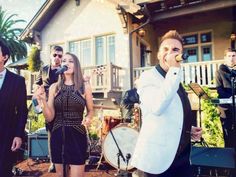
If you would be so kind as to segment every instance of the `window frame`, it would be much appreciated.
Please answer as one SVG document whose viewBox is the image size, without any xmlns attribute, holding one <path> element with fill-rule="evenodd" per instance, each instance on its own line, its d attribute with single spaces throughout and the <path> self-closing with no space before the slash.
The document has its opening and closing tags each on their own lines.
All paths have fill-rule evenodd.
<svg viewBox="0 0 236 177">
<path fill-rule="evenodd" d="M 101 65 L 105 65 L 110 63 L 111 62 L 109 56 L 110 52 L 109 45 L 109 37 L 114 37 L 114 60 L 113 64 L 117 63 L 116 62 L 116 35 L 114 34 L 105 34 L 103 35 L 98 35 L 94 37 L 94 49 L 95 65 L 99 65 L 97 63 L 97 57 L 96 59 L 97 55 L 96 50 L 97 50 L 96 41 L 97 38 L 102 38 L 104 43 L 103 44 L 103 52 L 104 56 L 103 61 Z"/>
<path fill-rule="evenodd" d="M 208 46 L 212 47 L 211 48 L 211 59 L 210 61 L 214 60 L 214 55 L 213 48 L 214 50 L 214 45 L 213 40 L 214 42 L 214 37 L 213 30 L 204 30 L 202 31 L 193 32 L 189 33 L 185 33 L 181 34 L 182 37 L 187 36 L 193 35 L 197 35 L 198 38 L 197 39 L 198 43 L 197 44 L 185 45 L 184 44 L 183 49 L 193 48 L 197 48 L 197 59 L 198 61 L 196 62 L 200 62 L 204 61 L 203 58 L 203 50 L 202 52 L 203 47 Z M 211 35 L 211 41 L 209 42 L 203 42 L 202 44 L 201 39 L 201 35 L 205 33 L 210 33 Z"/>
<path fill-rule="evenodd" d="M 92 42 L 93 42 L 91 38 L 83 38 L 83 39 L 71 41 L 69 41 L 69 50 L 70 52 L 76 54 L 74 55 L 78 56 L 78 58 L 80 62 L 81 66 L 85 67 L 89 66 L 93 66 L 93 58 L 92 54 L 93 50 L 92 45 L 93 47 Z M 81 56 L 83 55 L 82 50 L 82 44 L 83 42 L 87 42 L 88 40 L 90 43 L 90 62 L 87 66 L 87 63 L 85 66 L 84 58 Z M 78 47 L 74 47 L 75 49 L 73 52 L 71 49 L 71 44 L 75 45 L 76 46 Z"/>
<path fill-rule="evenodd" d="M 86 38 L 79 39 L 75 40 L 72 40 L 68 41 L 68 51 L 69 51 L 77 55 L 83 67 L 92 66 L 96 66 L 97 64 L 97 53 L 96 39 L 98 38 L 102 38 L 103 40 L 103 60 L 101 64 L 98 64 L 101 65 L 105 65 L 110 63 L 111 62 L 114 64 L 116 63 L 116 34 L 114 33 L 110 33 L 108 34 L 104 34 L 93 36 Z M 84 65 L 84 63 L 82 55 L 82 45 L 81 43 L 86 41 L 90 41 L 91 52 L 90 55 L 91 58 L 90 63 L 89 65 Z M 112 41 L 114 46 L 114 60 L 115 61 L 110 61 L 109 55 L 110 57 L 110 48 L 109 37 L 114 37 L 114 41 Z M 71 47 L 72 43 L 74 45 L 74 49 L 72 51 Z M 77 48 L 76 46 L 77 44 Z"/>
</svg>

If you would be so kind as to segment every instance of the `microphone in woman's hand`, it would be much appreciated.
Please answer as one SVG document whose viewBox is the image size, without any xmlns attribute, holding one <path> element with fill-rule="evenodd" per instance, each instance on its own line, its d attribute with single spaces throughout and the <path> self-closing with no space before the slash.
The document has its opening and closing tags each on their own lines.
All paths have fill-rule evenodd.
<svg viewBox="0 0 236 177">
<path fill-rule="evenodd" d="M 66 71 L 68 70 L 68 66 L 64 65 L 56 71 L 56 75 L 58 75 L 62 74 Z"/>
</svg>

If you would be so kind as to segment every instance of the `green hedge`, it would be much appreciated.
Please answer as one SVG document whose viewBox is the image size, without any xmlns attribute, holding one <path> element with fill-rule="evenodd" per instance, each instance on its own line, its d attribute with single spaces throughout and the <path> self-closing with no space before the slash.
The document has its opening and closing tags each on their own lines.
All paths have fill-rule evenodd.
<svg viewBox="0 0 236 177">
<path fill-rule="evenodd" d="M 201 99 L 202 117 L 202 124 L 203 134 L 203 138 L 209 147 L 224 147 L 224 142 L 223 137 L 222 128 L 220 120 L 219 112 L 216 104 L 215 106 L 211 101 L 211 99 L 219 97 L 216 91 L 217 90 L 212 90 L 205 86 L 203 86 L 204 91 L 206 92 L 210 99 L 209 100 Z M 183 85 L 186 91 L 189 91 L 190 89 L 188 86 L 184 85 Z"/>
<path fill-rule="evenodd" d="M 33 132 L 40 128 L 45 127 L 45 119 L 43 115 L 44 114 L 36 114 L 33 109 L 31 105 L 31 100 L 28 100 L 27 105 L 28 103 L 28 119 L 26 127 L 27 130 L 29 130 L 29 132 Z"/>
<path fill-rule="evenodd" d="M 209 146 L 214 147 L 224 147 L 224 142 L 223 137 L 222 128 L 220 120 L 219 112 L 217 106 L 212 103 L 211 100 L 202 100 L 202 106 L 203 112 L 202 119 L 202 123 L 204 134 L 203 132 L 203 137 Z M 213 98 L 217 98 L 218 94 L 215 92 L 206 87 L 203 87 L 206 92 L 211 99 Z"/>
</svg>

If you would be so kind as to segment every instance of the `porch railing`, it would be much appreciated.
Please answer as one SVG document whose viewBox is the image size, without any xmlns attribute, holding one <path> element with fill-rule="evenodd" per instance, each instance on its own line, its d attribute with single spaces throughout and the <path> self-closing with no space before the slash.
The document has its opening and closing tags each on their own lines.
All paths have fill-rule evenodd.
<svg viewBox="0 0 236 177">
<path fill-rule="evenodd" d="M 96 93 L 102 92 L 106 95 L 109 91 L 122 91 L 123 89 L 125 77 L 125 70 L 121 67 L 111 64 L 96 66 L 87 67 L 83 67 L 84 74 L 90 76 L 90 80 L 93 92 Z M 223 63 L 223 60 L 216 60 L 212 61 L 203 62 L 187 63 L 182 63 L 183 74 L 182 81 L 184 84 L 188 84 L 192 82 L 198 83 L 198 84 L 210 87 L 215 87 L 215 82 L 214 82 L 216 70 L 220 67 L 218 66 Z M 33 86 L 34 80 L 35 82 L 36 73 L 31 73 L 28 71 L 22 75 L 26 76 L 27 93 L 32 95 Z M 138 78 L 143 71 L 153 68 L 151 67 L 144 67 L 134 68 L 134 81 Z"/>
<path fill-rule="evenodd" d="M 95 66 L 88 67 L 84 67 L 82 68 L 85 75 L 89 76 L 91 77 L 90 82 L 94 93 L 95 92 L 103 92 L 116 91 L 120 91 L 122 88 L 122 83 L 121 76 L 122 76 L 124 71 L 121 67 L 114 65 L 110 63 L 111 64 Z"/>
<path fill-rule="evenodd" d="M 112 64 L 108 64 L 106 65 L 95 66 L 87 67 L 83 67 L 82 69 L 84 73 L 84 75 L 86 75 L 90 77 L 90 82 L 92 87 L 92 91 L 96 93 L 97 92 L 102 92 L 106 94 L 111 91 L 121 91 L 122 89 L 123 83 L 124 69 L 121 68 Z M 26 79 L 27 91 L 27 95 L 32 95 L 33 93 L 33 85 L 35 81 L 37 73 L 32 73 L 29 71 L 25 70 L 21 73 Z"/>
<path fill-rule="evenodd" d="M 212 61 L 199 62 L 189 63 L 184 63 L 182 64 L 183 74 L 182 79 L 182 83 L 187 84 L 194 82 L 200 84 L 198 85 L 202 85 L 210 87 L 215 87 L 215 72 L 224 61 L 225 60 L 216 60 Z M 151 68 L 153 67 L 141 67 L 139 68 L 134 68 L 134 80 L 138 78 L 142 72 Z"/>
</svg>

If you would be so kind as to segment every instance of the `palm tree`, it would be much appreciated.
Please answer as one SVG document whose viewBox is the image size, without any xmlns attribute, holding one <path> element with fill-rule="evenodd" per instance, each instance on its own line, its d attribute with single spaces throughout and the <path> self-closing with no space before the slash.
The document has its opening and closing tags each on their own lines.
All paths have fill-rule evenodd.
<svg viewBox="0 0 236 177">
<path fill-rule="evenodd" d="M 18 40 L 18 36 L 19 36 L 23 29 L 21 28 L 14 28 L 14 25 L 21 22 L 25 22 L 25 20 L 20 19 L 14 20 L 13 18 L 18 15 L 17 14 L 13 14 L 8 16 L 1 6 L 0 7 L 0 40 L 6 44 L 9 48 L 10 49 L 12 62 L 19 60 L 27 56 L 27 50 L 26 43 Z"/>
</svg>

